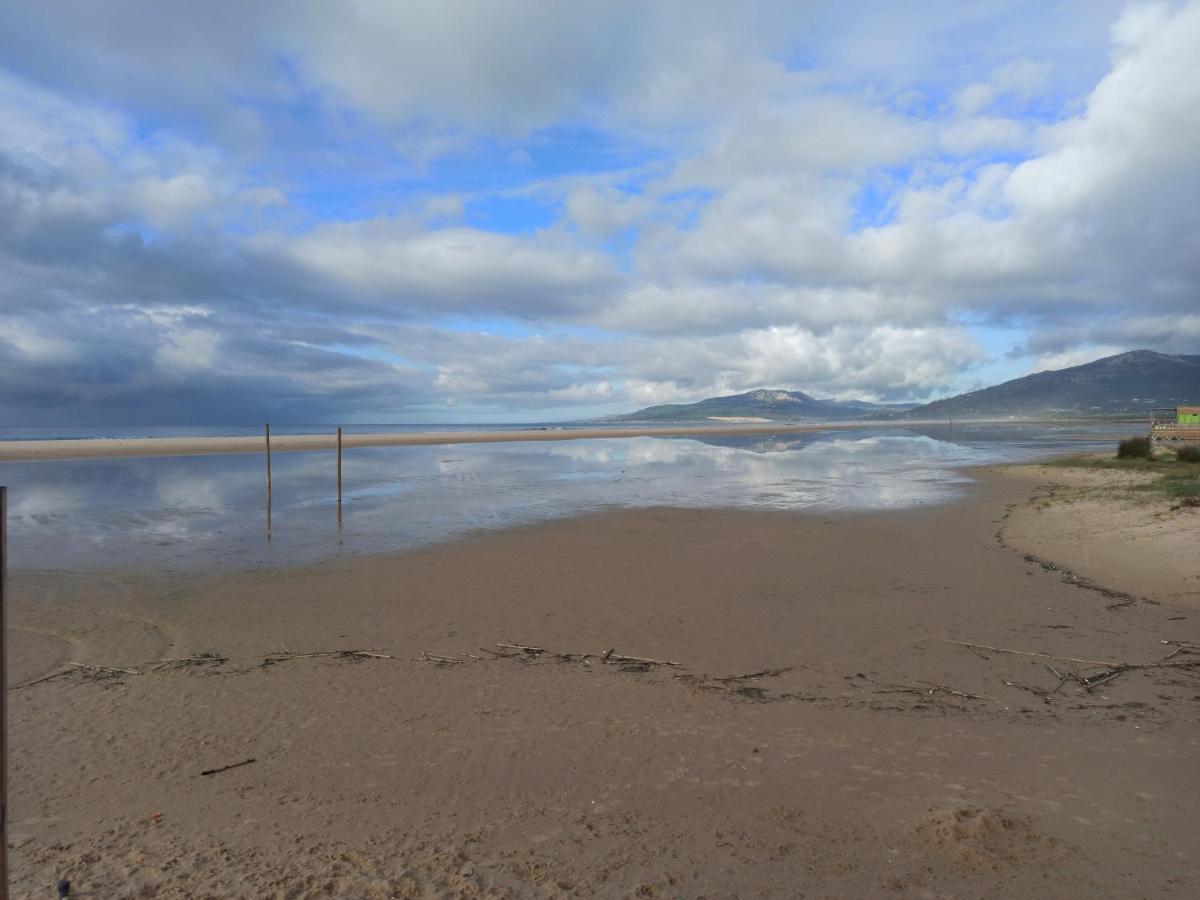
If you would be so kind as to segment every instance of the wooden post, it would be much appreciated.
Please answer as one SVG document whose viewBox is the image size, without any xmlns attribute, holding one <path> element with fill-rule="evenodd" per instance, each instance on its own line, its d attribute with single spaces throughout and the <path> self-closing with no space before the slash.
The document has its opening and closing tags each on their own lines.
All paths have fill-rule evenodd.
<svg viewBox="0 0 1200 900">
<path fill-rule="evenodd" d="M 338 516 L 340 522 L 342 509 L 342 461 L 343 439 L 343 430 L 340 425 L 337 430 L 337 494 Z"/>
<path fill-rule="evenodd" d="M 272 501 L 271 449 L 270 444 L 270 433 L 269 422 L 264 427 L 266 470 L 266 489 L 267 511 L 267 526 L 268 538 L 270 537 L 271 527 Z"/>
<path fill-rule="evenodd" d="M 8 900 L 7 834 L 7 665 L 8 661 L 7 646 L 7 597 L 6 593 L 7 565 L 6 530 L 7 504 L 7 488 L 0 485 L 0 900 Z"/>
<path fill-rule="evenodd" d="M 270 429 L 269 424 L 264 424 L 266 470 L 266 482 L 268 498 L 270 497 L 272 485 L 271 470 L 271 458 Z"/>
</svg>

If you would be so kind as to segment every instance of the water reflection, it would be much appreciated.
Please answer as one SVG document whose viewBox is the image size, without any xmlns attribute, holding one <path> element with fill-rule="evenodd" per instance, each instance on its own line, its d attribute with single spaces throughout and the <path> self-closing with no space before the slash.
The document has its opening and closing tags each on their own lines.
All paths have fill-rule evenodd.
<svg viewBox="0 0 1200 900">
<path fill-rule="evenodd" d="M 10 485 L 9 539 L 13 566 L 44 568 L 247 566 L 285 564 L 341 555 L 399 550 L 449 538 L 474 530 L 538 521 L 611 506 L 723 506 L 823 510 L 888 509 L 942 501 L 956 495 L 965 479 L 956 466 L 1024 458 L 1089 444 L 1062 440 L 1050 429 L 988 433 L 959 428 L 955 434 L 851 431 L 792 435 L 658 439 L 588 440 L 569 442 L 356 449 L 345 454 L 342 514 L 336 500 L 336 456 L 331 452 L 273 454 L 273 500 L 267 508 L 263 457 L 254 455 L 10 463 L 0 465 L 0 481 Z"/>
</svg>

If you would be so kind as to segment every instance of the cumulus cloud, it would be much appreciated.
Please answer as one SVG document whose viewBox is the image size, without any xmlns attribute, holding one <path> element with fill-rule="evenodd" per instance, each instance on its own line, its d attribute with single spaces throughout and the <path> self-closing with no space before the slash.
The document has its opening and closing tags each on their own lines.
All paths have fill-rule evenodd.
<svg viewBox="0 0 1200 900">
<path fill-rule="evenodd" d="M 1014 14 L 1006 3 L 945 4 L 924 17 L 882 2 L 863 12 L 768 1 L 737 9 L 723 3 L 374 3 L 238 6 L 240 28 L 227 28 L 220 4 L 63 3 L 6 5 L 0 13 L 0 408 L 9 417 L 239 417 L 288 408 L 297 419 L 404 416 L 443 408 L 528 417 L 581 414 L 766 386 L 873 399 L 922 398 L 966 385 L 990 327 L 1025 332 L 1012 351 L 1034 368 L 1144 345 L 1183 351 L 1195 346 L 1200 265 L 1200 83 L 1189 74 L 1200 49 L 1200 3 L 1055 3 Z"/>
<path fill-rule="evenodd" d="M 282 257 L 310 275 L 326 280 L 329 293 L 348 291 L 347 306 L 359 299 L 374 301 L 395 316 L 415 313 L 488 312 L 527 317 L 568 313 L 602 292 L 613 280 L 608 260 L 594 253 L 559 243 L 550 236 L 541 239 L 521 238 L 462 227 L 427 230 L 394 218 L 322 225 L 300 236 L 268 235 L 253 242 L 257 249 Z"/>
</svg>

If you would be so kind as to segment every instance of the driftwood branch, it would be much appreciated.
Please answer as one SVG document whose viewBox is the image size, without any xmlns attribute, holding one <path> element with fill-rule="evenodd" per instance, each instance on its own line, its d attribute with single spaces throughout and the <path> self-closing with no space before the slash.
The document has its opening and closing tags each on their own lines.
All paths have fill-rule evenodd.
<svg viewBox="0 0 1200 900">
<path fill-rule="evenodd" d="M 1036 695 L 1046 703 L 1051 704 L 1053 691 L 1048 693 L 1041 689 L 1033 687 L 1017 682 L 1004 680 L 1002 684 L 1015 688 L 1023 690 Z"/>
<path fill-rule="evenodd" d="M 995 647 L 969 642 L 960 641 L 942 638 L 943 642 L 966 647 L 973 650 L 985 650 L 993 652 L 1052 659 L 1095 665 L 1112 666 L 1117 664 L 1107 661 L 1085 659 L 1037 652 Z"/>
<path fill-rule="evenodd" d="M 710 680 L 721 683 L 727 683 L 745 680 L 751 680 L 766 677 L 775 677 L 792 670 L 794 667 L 789 666 L 775 669 L 766 669 L 757 672 L 713 678 Z"/>
<path fill-rule="evenodd" d="M 1159 642 L 1165 645 L 1175 646 L 1172 651 L 1164 660 L 1169 660 L 1180 654 L 1200 654 L 1200 644 L 1196 644 L 1192 642 L 1165 640 Z"/>
<path fill-rule="evenodd" d="M 974 652 L 982 649 L 994 652 L 1102 666 L 1101 671 L 1085 674 L 1072 671 L 1062 672 L 1048 663 L 1044 666 L 1060 681 L 1044 698 L 1048 700 L 1062 688 L 1067 681 L 1074 681 L 1089 693 L 1096 688 L 1108 683 L 1128 671 L 1148 669 L 1181 669 L 1191 674 L 1191 670 L 1200 666 L 1200 659 L 1171 662 L 1174 657 L 1181 653 L 1191 653 L 1200 655 L 1200 645 L 1174 641 L 1160 641 L 1164 644 L 1173 645 L 1177 648 L 1162 660 L 1148 663 L 1118 663 L 1057 655 L 1038 652 L 988 646 L 942 638 L 944 642 L 966 647 Z M 1011 681 L 1003 681 L 1006 685 L 1041 694 L 1039 690 Z"/>
<path fill-rule="evenodd" d="M 248 759 L 235 763 L 211 769 L 201 771 L 200 775 L 207 776 L 219 773 L 250 764 L 256 762 L 256 758 L 248 758 Z"/>
<path fill-rule="evenodd" d="M 13 690 L 24 688 L 52 680 L 74 672 L 77 670 L 76 669 L 66 669 L 47 675 L 38 678 L 28 682 L 15 686 Z"/>
<path fill-rule="evenodd" d="M 75 668 L 101 673 L 118 674 L 141 675 L 141 672 L 133 669 L 103 666 L 71 662 L 65 664 Z"/>
<path fill-rule="evenodd" d="M 596 653 L 552 652 L 543 647 L 511 643 L 499 642 L 495 645 L 502 650 L 515 651 L 508 653 L 499 653 L 481 648 L 496 657 L 510 657 L 523 655 L 529 657 L 538 657 L 548 655 L 565 662 L 580 662 L 597 657 Z M 643 657 L 617 654 L 613 647 L 598 656 L 603 663 L 620 663 L 645 666 L 682 667 L 680 662 Z"/>
<path fill-rule="evenodd" d="M 868 676 L 860 674 L 859 677 L 880 687 L 875 693 L 906 693 L 926 697 L 938 694 L 946 694 L 952 696 L 975 700 L 991 700 L 989 698 L 954 689 L 947 686 L 929 682 L 921 682 L 923 687 L 895 684 L 882 682 Z"/>
<path fill-rule="evenodd" d="M 270 655 L 264 658 L 262 665 L 269 665 L 275 663 L 294 659 L 324 657 L 359 658 L 394 659 L 395 657 L 375 651 L 356 649 L 335 649 L 309 652 L 297 652 L 285 651 Z"/>
<path fill-rule="evenodd" d="M 424 650 L 420 650 L 422 661 L 430 662 L 437 666 L 451 666 L 461 664 L 463 660 L 459 657 L 453 657 L 430 653 Z"/>
<path fill-rule="evenodd" d="M 1047 669 L 1057 678 L 1059 679 L 1057 686 L 1049 693 L 1052 695 L 1058 693 L 1068 680 L 1072 679 L 1072 673 L 1063 674 L 1049 664 L 1045 664 Z"/>
<path fill-rule="evenodd" d="M 667 661 L 641 657 L 615 654 L 610 651 L 605 656 L 605 661 L 613 661 L 654 666 L 677 667 L 681 666 L 680 662 L 672 661 Z"/>
<path fill-rule="evenodd" d="M 545 648 L 533 646 L 516 644 L 502 643 L 497 643 L 497 646 L 503 649 L 519 651 L 531 655 L 535 656 L 543 654 L 547 652 Z"/>
</svg>

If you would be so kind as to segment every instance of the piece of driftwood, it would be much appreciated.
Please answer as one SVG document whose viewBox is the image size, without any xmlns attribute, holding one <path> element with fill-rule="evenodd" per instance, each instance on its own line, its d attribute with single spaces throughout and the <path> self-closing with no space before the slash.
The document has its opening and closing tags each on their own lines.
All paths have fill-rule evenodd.
<svg viewBox="0 0 1200 900">
<path fill-rule="evenodd" d="M 28 687 L 55 679 L 65 675 L 74 673 L 77 669 L 65 669 L 59 671 L 16 686 L 12 689 L 14 690 Z"/>
<path fill-rule="evenodd" d="M 435 665 L 440 666 L 448 666 L 457 665 L 462 663 L 462 659 L 458 657 L 453 657 L 430 653 L 421 649 L 421 656 L 423 661 L 431 662 Z"/>
<path fill-rule="evenodd" d="M 943 642 L 966 647 L 971 649 L 1018 655 L 1060 660 L 1095 665 L 1109 666 L 1118 665 L 1109 661 L 1094 660 L 1029 651 L 988 646 L 975 643 L 942 638 Z"/>
<path fill-rule="evenodd" d="M 207 652 L 200 652 L 187 657 L 160 659 L 150 670 L 157 671 L 168 667 L 177 668 L 200 665 L 222 664 L 228 661 L 228 658 L 215 653 Z"/>
<path fill-rule="evenodd" d="M 776 677 L 791 670 L 795 667 L 788 666 L 774 669 L 767 669 L 750 673 L 713 678 L 712 681 L 724 683 L 746 680 L 752 680 L 767 677 Z"/>
<path fill-rule="evenodd" d="M 1112 670 L 1091 676 L 1081 676 L 1077 679 L 1083 686 L 1086 691 L 1090 691 L 1101 685 L 1113 680 L 1125 671 L 1121 666 Z"/>
<path fill-rule="evenodd" d="M 564 662 L 585 662 L 590 659 L 597 658 L 596 654 L 571 652 L 552 652 L 543 647 L 511 643 L 499 642 L 495 645 L 502 650 L 515 651 L 508 653 L 499 653 L 481 648 L 497 657 L 510 657 L 514 656 L 539 657 L 547 655 Z M 613 647 L 598 656 L 602 662 L 627 664 L 639 666 L 681 667 L 678 662 L 629 655 L 617 654 Z"/>
<path fill-rule="evenodd" d="M 503 643 L 498 642 L 496 646 L 505 649 L 519 651 L 531 655 L 540 655 L 547 652 L 545 648 L 526 645 Z"/>
<path fill-rule="evenodd" d="M 250 764 L 256 762 L 256 758 L 248 758 L 248 759 L 228 765 L 202 771 L 199 775 L 207 776 L 223 772 Z"/>
<path fill-rule="evenodd" d="M 1192 670 L 1200 666 L 1200 660 L 1190 660 L 1183 662 L 1169 662 L 1177 654 L 1173 652 L 1161 661 L 1150 663 L 1129 663 L 1107 664 L 1100 671 L 1089 674 L 1084 674 L 1072 671 L 1062 672 L 1047 663 L 1046 667 L 1060 682 L 1049 694 L 1055 694 L 1069 681 L 1074 681 L 1089 693 L 1096 688 L 1108 683 L 1128 671 L 1147 669 L 1177 669 L 1188 674 L 1193 674 Z"/>
<path fill-rule="evenodd" d="M 75 668 L 92 671 L 100 673 L 118 674 L 141 675 L 141 672 L 133 669 L 95 665 L 71 662 L 65 664 Z"/>
<path fill-rule="evenodd" d="M 980 700 L 990 700 L 990 698 L 951 688 L 947 686 L 930 682 L 919 682 L 927 687 L 925 692 L 931 695 L 937 693 L 944 693 L 950 695 L 967 699 Z"/>
<path fill-rule="evenodd" d="M 610 651 L 605 657 L 605 661 L 639 664 L 651 666 L 680 667 L 681 663 L 674 661 L 668 661 L 649 658 L 616 654 Z"/>
<path fill-rule="evenodd" d="M 1052 695 L 1058 693 L 1068 680 L 1072 679 L 1072 673 L 1063 674 L 1049 664 L 1045 664 L 1047 669 L 1057 678 L 1059 679 L 1057 686 L 1049 693 Z"/>
<path fill-rule="evenodd" d="M 1163 640 L 1159 643 L 1175 647 L 1163 661 L 1171 659 L 1180 654 L 1200 654 L 1200 645 L 1191 642 L 1179 641 Z"/>
<path fill-rule="evenodd" d="M 1048 704 L 1052 702 L 1052 692 L 1048 693 L 1041 689 L 1033 687 L 1018 682 L 1008 681 L 1006 680 L 1002 683 L 1008 686 L 1023 690 L 1036 695 L 1046 703 Z"/>
<path fill-rule="evenodd" d="M 264 658 L 262 665 L 269 665 L 275 663 L 294 659 L 324 657 L 359 658 L 388 659 L 394 659 L 395 657 L 375 651 L 356 649 L 337 649 L 307 652 L 296 652 L 286 651 L 270 655 Z"/>
<path fill-rule="evenodd" d="M 858 677 L 884 688 L 874 693 L 906 693 L 921 696 L 931 696 L 939 693 L 974 700 L 991 700 L 989 698 L 930 682 L 921 682 L 921 687 L 915 686 L 886 683 L 859 673 Z"/>
<path fill-rule="evenodd" d="M 990 658 L 988 657 L 981 651 L 976 647 L 971 644 L 966 645 L 969 650 L 980 658 L 990 662 Z"/>
</svg>

